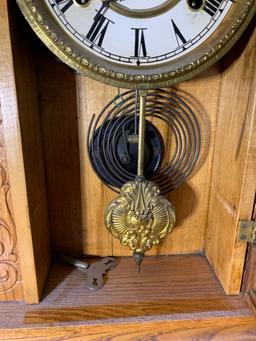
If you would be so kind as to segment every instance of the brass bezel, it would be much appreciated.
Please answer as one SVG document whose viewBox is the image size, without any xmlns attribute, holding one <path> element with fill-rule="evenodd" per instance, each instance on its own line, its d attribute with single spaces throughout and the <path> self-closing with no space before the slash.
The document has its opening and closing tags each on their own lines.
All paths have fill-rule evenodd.
<svg viewBox="0 0 256 341">
<path fill-rule="evenodd" d="M 27 20 L 35 32 L 54 54 L 64 62 L 81 74 L 86 75 L 99 81 L 122 88 L 145 89 L 164 87 L 169 86 L 193 77 L 207 68 L 223 56 L 234 44 L 245 30 L 256 11 L 256 0 L 238 0 L 220 26 L 204 43 L 191 52 L 179 58 L 175 61 L 166 63 L 157 67 L 145 67 L 141 68 L 137 67 L 120 66 L 110 61 L 108 62 L 92 54 L 75 42 L 63 31 L 49 11 L 43 0 L 17 0 L 17 2 Z"/>
</svg>

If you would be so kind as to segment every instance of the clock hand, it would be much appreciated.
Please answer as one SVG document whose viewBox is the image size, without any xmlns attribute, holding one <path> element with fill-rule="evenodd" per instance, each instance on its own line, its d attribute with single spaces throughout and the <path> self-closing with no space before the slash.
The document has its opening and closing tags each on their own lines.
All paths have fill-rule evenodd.
<svg viewBox="0 0 256 341">
<path fill-rule="evenodd" d="M 105 13 L 105 12 L 108 8 L 111 2 L 112 3 L 118 1 L 116 0 L 102 0 L 102 4 L 98 12 L 97 11 L 97 15 L 100 15 Z"/>
<path fill-rule="evenodd" d="M 123 0 L 110 0 L 108 4 L 109 7 L 114 11 L 120 14 L 128 17 L 137 18 L 147 18 L 156 16 L 164 13 L 174 7 L 180 0 L 165 0 L 162 4 L 152 7 L 141 9 L 134 9 L 123 5 L 117 2 L 121 2 Z"/>
<path fill-rule="evenodd" d="M 103 8 L 104 7 L 108 7 L 110 4 L 111 3 L 117 2 L 119 0 L 103 0 L 102 3 Z"/>
</svg>

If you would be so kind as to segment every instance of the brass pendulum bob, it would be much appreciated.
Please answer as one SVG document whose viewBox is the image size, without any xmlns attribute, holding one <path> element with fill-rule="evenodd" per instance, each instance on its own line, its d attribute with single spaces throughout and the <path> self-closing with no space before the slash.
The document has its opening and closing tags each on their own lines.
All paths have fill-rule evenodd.
<svg viewBox="0 0 256 341">
<path fill-rule="evenodd" d="M 145 252 L 149 250 L 154 246 L 159 245 L 160 241 L 165 238 L 175 225 L 175 211 L 172 205 L 165 197 L 160 195 L 160 189 L 154 182 L 146 180 L 144 176 L 144 154 L 145 132 L 146 100 L 147 94 L 146 89 L 140 91 L 139 129 L 138 142 L 138 160 L 137 175 L 134 181 L 127 182 L 122 187 L 120 191 L 120 196 L 114 199 L 107 207 L 105 211 L 105 223 L 107 228 L 115 237 L 119 239 L 122 245 L 127 246 L 133 251 L 133 257 L 136 263 L 136 271 L 140 272 L 140 266 L 143 260 Z"/>
</svg>

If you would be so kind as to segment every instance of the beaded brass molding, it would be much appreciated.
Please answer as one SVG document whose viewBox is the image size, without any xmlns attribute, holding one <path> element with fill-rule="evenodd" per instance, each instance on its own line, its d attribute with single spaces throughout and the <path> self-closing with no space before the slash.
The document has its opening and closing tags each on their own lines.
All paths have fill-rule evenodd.
<svg viewBox="0 0 256 341">
<path fill-rule="evenodd" d="M 166 72 L 148 75 L 117 72 L 110 67 L 109 69 L 95 63 L 81 55 L 77 50 L 72 47 L 53 29 L 50 21 L 46 19 L 38 7 L 35 0 L 16 0 L 23 14 L 33 29 L 45 44 L 65 63 L 80 73 L 114 86 L 129 88 L 146 89 L 164 87 L 186 80 L 193 77 L 214 63 L 224 55 L 234 44 L 241 35 L 249 23 L 256 11 L 256 2 L 253 0 L 247 0 L 242 12 L 237 13 L 237 18 L 224 35 L 220 32 L 221 38 L 205 53 L 199 53 L 197 58 L 191 58 L 191 62 Z"/>
</svg>

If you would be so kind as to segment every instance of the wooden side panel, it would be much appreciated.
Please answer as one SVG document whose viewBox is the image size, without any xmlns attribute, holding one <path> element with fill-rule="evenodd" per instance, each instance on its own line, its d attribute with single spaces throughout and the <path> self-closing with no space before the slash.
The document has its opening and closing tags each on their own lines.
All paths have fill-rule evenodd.
<svg viewBox="0 0 256 341">
<path fill-rule="evenodd" d="M 13 210 L 16 226 L 25 300 L 29 303 L 35 303 L 39 301 L 39 297 L 48 271 L 49 257 L 49 237 L 47 233 L 47 215 L 41 144 L 40 143 L 40 128 L 38 115 L 36 81 L 33 63 L 33 53 L 28 40 L 25 38 L 27 34 L 23 20 L 14 2 L 9 2 L 7 7 L 7 1 L 0 0 L 1 16 L 1 51 L 0 55 L 1 81 L 0 85 L 4 132 L 6 147 L 8 168 L 12 192 Z M 11 19 L 8 21 L 9 15 Z"/>
<path fill-rule="evenodd" d="M 33 39 L 37 39 L 33 34 L 29 40 L 30 27 L 26 23 L 16 3 L 8 4 L 9 11 L 11 40 L 13 53 L 14 68 L 20 124 L 22 146 L 28 202 L 30 225 L 32 236 L 37 283 L 39 295 L 42 292 L 48 272 L 51 257 L 50 250 L 50 239 L 48 221 L 48 213 L 43 153 L 41 138 L 40 109 L 38 103 L 38 97 L 36 68 L 34 46 Z M 30 287 L 28 278 L 28 283 L 24 283 L 27 287 L 28 292 Z"/>
<path fill-rule="evenodd" d="M 221 91 L 213 166 L 213 171 L 207 233 L 206 254 L 225 290 L 229 294 L 237 294 L 240 290 L 246 248 L 246 244 L 236 242 L 237 229 L 239 220 L 251 218 L 256 186 L 256 115 L 255 111 L 256 99 L 256 86 L 255 43 L 256 33 L 251 38 L 244 52 L 236 58 L 232 65 L 229 65 L 229 58 L 225 58 L 224 69 L 222 76 Z M 240 51 L 238 45 L 236 51 Z M 248 38 L 244 36 L 245 42 Z"/>
<path fill-rule="evenodd" d="M 12 200 L 11 195 L 10 185 L 6 155 L 4 135 L 1 110 L 1 105 L 0 107 L 0 300 L 3 301 L 13 300 L 17 301 L 23 299 L 23 290 L 20 266 L 19 255 L 17 248 L 17 243 L 16 228 L 13 216 Z"/>
<path fill-rule="evenodd" d="M 199 169 L 194 173 L 192 177 L 179 188 L 168 195 L 169 200 L 175 205 L 177 214 L 177 224 L 174 230 L 160 247 L 152 249 L 148 254 L 164 254 L 197 253 L 203 251 L 205 230 L 209 203 L 210 181 L 215 129 L 220 87 L 220 77 L 219 66 L 216 65 L 196 79 L 180 84 L 176 90 L 203 120 L 201 130 L 203 142 L 207 155 Z M 83 233 L 84 253 L 92 255 L 104 255 L 111 254 L 122 256 L 131 254 L 129 248 L 121 246 L 119 241 L 109 235 L 104 225 L 104 211 L 107 204 L 117 195 L 101 183 L 92 170 L 86 153 L 86 137 L 89 124 L 92 114 L 98 114 L 102 109 L 117 93 L 117 89 L 97 82 L 84 77 L 77 76 L 77 91 L 78 111 L 80 135 L 81 189 L 82 193 Z M 164 137 L 165 142 L 171 139 L 165 133 Z M 208 86 L 204 87 L 207 80 Z"/>
<path fill-rule="evenodd" d="M 73 71 L 64 64 L 57 61 L 53 55 L 43 46 L 37 46 L 37 65 L 39 99 L 41 116 L 47 184 L 50 225 L 51 229 L 51 241 L 54 252 L 64 252 L 73 255 L 79 255 L 83 254 L 83 238 L 80 175 L 80 166 L 78 132 L 77 101 L 76 86 L 76 77 Z M 86 146 L 81 146 L 84 150 Z"/>
<path fill-rule="evenodd" d="M 1 127 L 3 132 L 1 143 L 5 143 L 5 151 L 7 154 L 8 169 L 10 177 L 10 185 L 12 189 L 13 206 L 15 221 L 27 222 L 27 210 L 23 205 L 26 205 L 26 201 L 19 203 L 18 197 L 22 199 L 26 198 L 26 192 L 22 154 L 19 131 L 19 127 L 17 124 L 17 104 L 12 55 L 10 38 L 7 5 L 7 1 L 1 0 L 0 3 L 0 23 L 1 47 L 2 47 L 0 55 L 0 92 L 2 116 L 3 120 Z M 31 285 L 35 284 L 35 271 L 33 259 L 33 253 L 32 255 L 32 267 L 29 269 L 32 269 L 31 281 Z M 1 200 L 1 219 L 3 219 L 3 201 L 5 198 Z M 16 210 L 20 214 L 15 213 L 16 209 L 21 205 L 23 206 L 22 210 Z M 6 247 L 6 237 L 3 244 L 2 249 Z M 6 269 L 3 274 L 1 270 L 1 277 L 6 276 Z M 26 241 L 26 232 L 22 235 Z M 12 233 L 12 242 L 15 237 Z M 19 238 L 18 227 L 17 225 L 17 233 Z M 22 226 L 25 227 L 26 223 Z"/>
</svg>

